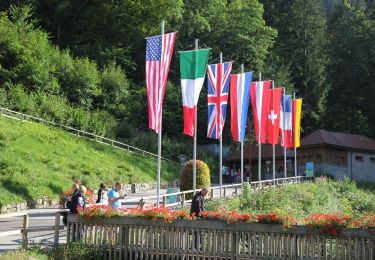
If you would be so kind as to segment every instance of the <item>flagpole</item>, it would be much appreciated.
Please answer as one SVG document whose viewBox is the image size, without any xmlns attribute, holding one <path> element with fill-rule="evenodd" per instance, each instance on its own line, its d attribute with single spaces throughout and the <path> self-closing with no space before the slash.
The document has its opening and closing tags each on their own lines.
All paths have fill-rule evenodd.
<svg viewBox="0 0 375 260">
<path fill-rule="evenodd" d="M 196 191 L 196 158 L 197 140 L 197 112 L 198 106 L 196 106 L 195 113 L 195 117 L 194 142 L 193 160 L 193 196 L 195 195 Z M 195 39 L 195 50 L 198 50 L 198 39 Z M 197 60 L 197 55 L 195 57 Z M 197 63 L 198 62 L 194 63 L 197 64 Z"/>
<path fill-rule="evenodd" d="M 161 106 L 160 121 L 160 127 L 158 135 L 158 154 L 157 173 L 157 208 L 159 208 L 160 196 L 160 181 L 161 163 L 161 148 L 162 130 L 162 108 Z M 164 33 L 164 19 L 161 23 L 161 35 L 165 34 Z"/>
<path fill-rule="evenodd" d="M 243 149 L 244 141 L 243 138 L 241 141 L 241 188 L 243 192 L 243 176 L 244 160 L 244 156 L 243 151 L 244 153 Z M 241 87 L 242 85 L 242 80 L 244 79 L 242 79 L 244 71 L 244 64 L 241 64 L 241 68 L 240 81 Z M 240 131 L 241 136 L 239 137 L 242 138 L 242 137 L 242 133 Z M 246 87 L 245 85 L 244 87 Z"/>
<path fill-rule="evenodd" d="M 273 185 L 275 185 L 275 176 L 276 178 L 275 173 L 275 144 L 272 144 L 273 152 Z M 271 99 L 272 105 L 272 110 L 273 108 L 273 104 L 274 94 L 276 93 L 272 92 L 272 101 Z M 272 90 L 274 90 L 274 81 L 272 81 Z M 273 115 L 272 116 L 273 118 Z"/>
<path fill-rule="evenodd" d="M 261 141 L 261 123 L 262 115 L 258 115 L 258 124 L 259 128 L 258 133 L 259 131 L 258 142 L 258 177 L 259 187 L 261 187 Z M 261 71 L 259 74 L 259 84 L 261 84 Z"/>
<path fill-rule="evenodd" d="M 284 141 L 284 184 L 286 181 L 287 174 L 286 163 L 286 131 L 285 133 L 286 129 L 285 113 L 286 109 L 285 104 L 286 106 L 285 99 L 285 86 L 283 89 L 283 111 L 283 125 Z"/>
<path fill-rule="evenodd" d="M 249 114 L 248 123 L 248 128 L 249 144 L 249 174 L 250 182 L 250 186 L 251 188 L 252 176 L 252 172 L 251 167 L 252 169 L 251 158 L 251 123 L 250 116 Z"/>
<path fill-rule="evenodd" d="M 220 134 L 220 153 L 219 157 L 220 155 L 219 164 L 220 164 L 219 167 L 220 167 L 219 170 L 219 174 L 220 190 L 220 199 L 222 196 L 222 131 Z M 220 63 L 222 63 L 222 52 L 220 52 Z M 222 115 L 216 115 L 219 117 Z M 219 94 L 220 96 L 220 93 Z M 223 129 L 222 130 L 223 132 Z"/>
<path fill-rule="evenodd" d="M 294 142 L 293 140 L 294 146 L 294 158 L 295 174 L 295 180 L 296 182 L 297 172 L 297 154 L 295 142 L 295 137 L 293 138 Z M 295 99 L 295 92 L 293 95 L 293 99 Z M 292 112 L 292 117 L 293 115 L 293 110 Z M 292 125 L 292 129 L 293 131 L 293 127 Z M 294 134 L 295 136 L 295 133 Z"/>
</svg>

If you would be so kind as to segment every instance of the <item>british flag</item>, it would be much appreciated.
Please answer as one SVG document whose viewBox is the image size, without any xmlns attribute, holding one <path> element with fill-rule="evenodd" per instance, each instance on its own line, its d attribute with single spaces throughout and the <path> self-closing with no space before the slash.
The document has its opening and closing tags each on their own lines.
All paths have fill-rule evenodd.
<svg viewBox="0 0 375 260">
<path fill-rule="evenodd" d="M 223 129 L 225 121 L 226 115 L 227 106 L 229 89 L 229 77 L 232 67 L 232 62 L 226 62 L 224 63 L 214 64 L 208 65 L 208 71 L 207 69 L 208 79 L 208 126 L 207 137 L 210 138 L 219 139 Z"/>
</svg>

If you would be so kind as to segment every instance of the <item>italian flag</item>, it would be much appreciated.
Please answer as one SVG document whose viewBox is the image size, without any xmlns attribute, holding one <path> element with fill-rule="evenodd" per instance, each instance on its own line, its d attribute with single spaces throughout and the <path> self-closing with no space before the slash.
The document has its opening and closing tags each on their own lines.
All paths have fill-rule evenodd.
<svg viewBox="0 0 375 260">
<path fill-rule="evenodd" d="M 208 61 L 209 49 L 202 49 L 198 50 L 185 51 L 180 52 L 180 68 L 181 80 L 182 96 L 183 106 L 184 128 L 183 133 L 190 136 L 194 137 L 195 127 L 195 119 L 197 106 L 199 95 L 203 85 Z"/>
</svg>

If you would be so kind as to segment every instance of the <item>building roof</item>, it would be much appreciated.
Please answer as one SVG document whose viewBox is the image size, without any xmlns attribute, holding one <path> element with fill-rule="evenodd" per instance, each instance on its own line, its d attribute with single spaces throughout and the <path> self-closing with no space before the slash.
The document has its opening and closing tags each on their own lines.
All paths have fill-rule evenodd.
<svg viewBox="0 0 375 260">
<path fill-rule="evenodd" d="M 267 160 L 272 159 L 272 145 L 266 144 L 262 144 L 261 149 L 262 154 L 261 156 L 262 160 Z M 229 162 L 232 161 L 240 161 L 241 159 L 241 151 L 237 151 L 225 159 L 225 160 Z M 251 147 L 251 159 L 254 160 L 258 160 L 258 144 L 252 144 Z M 284 150 L 283 149 L 280 145 L 276 145 L 275 148 L 275 158 L 279 158 L 277 159 L 283 158 L 284 154 Z M 250 156 L 250 153 L 249 146 L 248 146 L 244 148 L 244 161 L 248 161 Z M 294 150 L 288 149 L 286 149 L 286 154 L 288 158 L 293 157 L 294 157 Z"/>
<path fill-rule="evenodd" d="M 327 145 L 344 148 L 344 149 L 349 150 L 371 151 L 375 151 L 375 140 L 362 135 L 348 134 L 346 133 L 332 132 L 324 130 L 317 130 L 312 133 L 308 135 L 301 140 L 301 148 L 308 146 Z"/>
<path fill-rule="evenodd" d="M 323 146 L 325 145 L 332 146 L 347 150 L 360 151 L 375 152 L 375 140 L 362 135 L 349 134 L 345 133 L 334 132 L 323 130 L 317 130 L 312 133 L 301 139 L 301 145 L 300 149 L 311 146 Z M 262 159 L 267 160 L 272 159 L 272 145 L 266 144 L 262 144 Z M 255 145 L 251 145 L 251 156 L 252 160 L 258 160 L 258 144 L 253 144 Z M 241 161 L 241 155 L 240 151 L 238 151 L 226 158 L 226 161 Z M 275 145 L 275 158 L 283 158 L 283 148 L 279 145 Z M 245 161 L 249 159 L 249 147 L 247 146 L 244 150 L 244 159 Z M 287 157 L 294 157 L 294 151 L 291 149 L 287 149 Z"/>
</svg>

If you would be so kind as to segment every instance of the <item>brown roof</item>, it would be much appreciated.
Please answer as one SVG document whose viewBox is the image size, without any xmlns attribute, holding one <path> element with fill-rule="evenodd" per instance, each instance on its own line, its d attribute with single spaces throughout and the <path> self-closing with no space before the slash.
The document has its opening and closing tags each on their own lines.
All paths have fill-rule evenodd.
<svg viewBox="0 0 375 260">
<path fill-rule="evenodd" d="M 323 130 L 317 130 L 312 133 L 308 135 L 301 140 L 301 147 L 309 146 L 322 145 L 329 145 L 343 148 L 347 150 L 375 151 L 375 140 L 362 135 L 349 134 L 336 132 L 332 132 Z"/>
<path fill-rule="evenodd" d="M 267 160 L 272 159 L 272 145 L 266 144 L 262 144 L 261 149 L 262 154 L 261 155 L 262 160 Z M 242 152 L 238 151 L 236 152 L 225 159 L 227 161 L 240 161 L 241 159 L 241 153 Z M 251 156 L 252 160 L 258 159 L 258 144 L 252 144 L 251 147 Z M 283 149 L 280 145 L 276 145 L 275 148 L 275 158 L 283 158 L 284 154 Z M 249 160 L 249 146 L 248 146 L 244 148 L 244 161 Z M 286 151 L 287 157 L 294 157 L 294 150 L 288 149 Z"/>
</svg>

